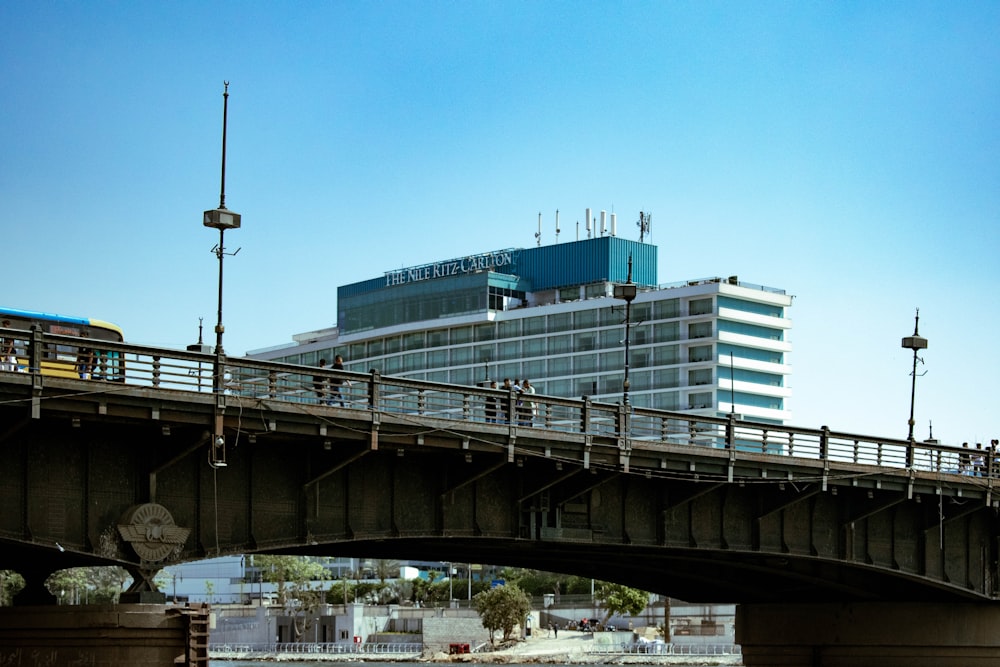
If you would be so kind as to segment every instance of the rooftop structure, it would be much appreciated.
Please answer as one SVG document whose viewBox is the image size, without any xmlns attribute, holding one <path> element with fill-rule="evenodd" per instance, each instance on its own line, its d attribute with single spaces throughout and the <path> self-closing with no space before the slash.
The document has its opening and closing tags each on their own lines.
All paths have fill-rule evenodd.
<svg viewBox="0 0 1000 667">
<path fill-rule="evenodd" d="M 251 353 L 250 357 L 311 365 L 342 354 L 347 370 L 366 372 L 376 367 L 383 374 L 470 385 L 506 378 L 530 379 L 539 394 L 617 402 L 622 400 L 626 365 L 626 329 L 629 340 L 629 401 L 632 405 L 715 415 L 739 414 L 742 418 L 781 424 L 792 417 L 787 405 L 791 322 L 786 312 L 793 298 L 782 290 L 744 283 L 734 276 L 657 285 L 657 246 L 604 234 L 594 238 L 533 248 L 505 249 L 418 265 L 338 288 L 336 326 L 293 336 L 293 343 Z M 630 279 L 637 286 L 626 327 L 626 303 L 614 297 L 615 287 Z"/>
</svg>

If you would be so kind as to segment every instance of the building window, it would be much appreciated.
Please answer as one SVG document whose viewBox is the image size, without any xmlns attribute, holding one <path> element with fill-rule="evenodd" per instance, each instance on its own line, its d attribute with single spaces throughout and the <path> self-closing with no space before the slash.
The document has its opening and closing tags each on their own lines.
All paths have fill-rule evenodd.
<svg viewBox="0 0 1000 667">
<path fill-rule="evenodd" d="M 503 361 L 516 360 L 521 358 L 521 346 L 520 341 L 513 341 L 501 342 L 496 347 L 496 360 Z"/>
<path fill-rule="evenodd" d="M 494 340 L 496 336 L 496 329 L 493 323 L 475 325 L 475 339 L 477 342 Z"/>
<path fill-rule="evenodd" d="M 523 376 L 529 379 L 534 378 L 540 378 L 545 376 L 545 359 L 535 359 L 533 360 L 522 362 L 522 372 Z M 536 388 L 536 391 L 543 393 L 540 389 Z"/>
<path fill-rule="evenodd" d="M 370 357 L 382 356 L 384 347 L 383 340 L 380 338 L 369 341 L 367 347 L 367 356 Z"/>
<path fill-rule="evenodd" d="M 653 328 L 653 336 L 654 342 L 660 343 L 665 342 L 670 342 L 679 340 L 679 326 L 678 322 L 656 324 Z"/>
<path fill-rule="evenodd" d="M 438 347 L 447 345 L 448 341 L 448 331 L 445 329 L 438 329 L 438 330 L 427 331 L 427 347 Z"/>
<path fill-rule="evenodd" d="M 579 311 L 574 314 L 574 328 L 578 330 L 583 329 L 596 327 L 598 323 L 598 311 L 595 309 L 591 310 Z"/>
<path fill-rule="evenodd" d="M 652 309 L 650 303 L 638 303 L 632 305 L 630 311 L 630 319 L 632 323 L 647 321 L 652 319 Z"/>
<path fill-rule="evenodd" d="M 549 358 L 547 362 L 548 371 L 547 375 L 550 377 L 556 377 L 570 375 L 572 372 L 572 357 L 565 356 Z M 557 394 L 563 396 L 568 396 L 568 393 Z"/>
<path fill-rule="evenodd" d="M 572 336 L 567 335 L 549 337 L 549 355 L 564 354 L 572 352 Z"/>
<path fill-rule="evenodd" d="M 544 316 L 538 316 L 523 319 L 523 336 L 543 334 L 546 333 L 546 322 Z"/>
<path fill-rule="evenodd" d="M 688 399 L 689 405 L 688 404 L 689 409 L 703 409 L 712 407 L 712 392 L 699 392 L 690 394 Z"/>
<path fill-rule="evenodd" d="M 692 346 L 689 350 L 689 362 L 703 362 L 712 360 L 712 345 L 707 345 L 705 346 Z"/>
<path fill-rule="evenodd" d="M 522 344 L 523 353 L 524 357 L 533 357 L 544 356 L 546 353 L 546 338 L 531 338 L 523 341 Z"/>
<path fill-rule="evenodd" d="M 421 349 L 425 348 L 425 336 L 424 332 L 416 332 L 407 334 L 402 337 L 402 346 L 404 351 L 409 351 Z"/>
<path fill-rule="evenodd" d="M 670 319 L 679 317 L 680 313 L 679 304 L 679 299 L 666 299 L 668 300 L 659 301 L 654 304 L 654 313 L 655 319 Z"/>
<path fill-rule="evenodd" d="M 386 357 L 383 361 L 383 373 L 389 375 L 397 374 L 401 372 L 402 368 L 401 357 L 396 355 Z"/>
<path fill-rule="evenodd" d="M 620 347 L 622 344 L 623 331 L 616 329 L 603 329 L 599 335 L 599 344 L 601 349 L 614 349 Z"/>
<path fill-rule="evenodd" d="M 440 350 L 432 350 L 427 353 L 427 362 L 428 368 L 444 368 L 448 366 L 448 357 L 449 353 L 447 349 Z"/>
<path fill-rule="evenodd" d="M 641 326 L 635 326 L 631 327 L 630 338 L 630 344 L 635 345 L 644 345 L 650 343 L 652 338 L 652 325 L 643 325 Z"/>
<path fill-rule="evenodd" d="M 450 341 L 451 345 L 469 343 L 472 339 L 472 328 L 467 326 L 465 327 L 457 327 L 450 330 Z"/>
<path fill-rule="evenodd" d="M 449 373 L 449 381 L 454 384 L 465 385 L 473 385 L 473 368 L 461 368 L 459 369 L 452 369 Z"/>
<path fill-rule="evenodd" d="M 398 336 L 394 336 L 385 339 L 385 353 L 390 354 L 397 353 L 401 351 L 401 341 Z"/>
<path fill-rule="evenodd" d="M 689 324 L 688 331 L 689 338 L 693 339 L 710 337 L 712 334 L 712 322 L 698 322 Z"/>
<path fill-rule="evenodd" d="M 557 332 L 568 331 L 572 329 L 572 320 L 571 313 L 562 313 L 550 315 L 548 317 L 547 329 L 548 333 L 553 333 Z"/>
<path fill-rule="evenodd" d="M 703 299 L 692 299 L 689 303 L 689 315 L 695 316 L 696 315 L 702 315 L 711 314 L 713 310 L 712 306 L 713 302 L 712 298 L 707 298 Z"/>
<path fill-rule="evenodd" d="M 666 369 L 662 370 L 654 371 L 654 388 L 675 388 L 679 386 L 679 373 L 678 369 Z"/>
<path fill-rule="evenodd" d="M 658 366 L 678 364 L 679 362 L 679 346 L 675 345 L 671 345 L 669 346 L 663 346 L 654 348 L 654 364 Z"/>
<path fill-rule="evenodd" d="M 559 300 L 562 302 L 578 301 L 580 298 L 580 289 L 577 285 L 573 287 L 568 287 L 559 289 Z"/>
<path fill-rule="evenodd" d="M 492 361 L 496 361 L 502 359 L 497 355 L 496 345 L 490 344 L 485 345 L 477 345 L 474 350 L 473 363 L 482 363 Z"/>
<path fill-rule="evenodd" d="M 497 322 L 497 338 L 507 338 L 516 337 L 521 335 L 521 327 L 522 321 L 518 319 Z"/>
<path fill-rule="evenodd" d="M 624 368 L 625 356 L 623 349 L 622 351 L 611 352 L 600 355 L 600 370 L 603 372 L 619 370 Z"/>
<path fill-rule="evenodd" d="M 688 383 L 692 386 L 712 384 L 712 369 L 695 369 L 688 372 Z"/>
<path fill-rule="evenodd" d="M 586 354 L 573 357 L 574 374 L 592 373 L 598 371 L 598 355 L 594 354 Z"/>
<path fill-rule="evenodd" d="M 580 333 L 575 335 L 575 351 L 582 352 L 592 351 L 597 349 L 597 337 L 596 333 L 591 332 L 589 333 Z"/>
</svg>

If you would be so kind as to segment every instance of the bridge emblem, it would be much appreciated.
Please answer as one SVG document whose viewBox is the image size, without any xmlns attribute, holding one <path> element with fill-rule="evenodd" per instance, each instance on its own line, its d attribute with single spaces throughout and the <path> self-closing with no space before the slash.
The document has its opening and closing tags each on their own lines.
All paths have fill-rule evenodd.
<svg viewBox="0 0 1000 667">
<path fill-rule="evenodd" d="M 122 522 L 118 526 L 119 532 L 124 540 L 130 543 L 136 553 L 143 561 L 156 562 L 163 560 L 172 552 L 180 549 L 187 539 L 191 530 L 176 525 L 169 511 L 161 505 L 153 503 L 146 503 L 129 509 L 122 518 Z"/>
</svg>

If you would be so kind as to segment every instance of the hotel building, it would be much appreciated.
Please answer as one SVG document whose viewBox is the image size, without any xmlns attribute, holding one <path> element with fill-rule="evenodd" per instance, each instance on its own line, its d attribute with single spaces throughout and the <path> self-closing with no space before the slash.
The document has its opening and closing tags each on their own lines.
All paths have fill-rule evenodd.
<svg viewBox="0 0 1000 667">
<path fill-rule="evenodd" d="M 376 367 L 382 374 L 474 386 L 490 379 L 530 379 L 538 394 L 621 402 L 626 371 L 626 302 L 615 298 L 615 286 L 631 280 L 637 292 L 628 309 L 628 397 L 631 405 L 720 416 L 735 412 L 744 419 L 779 424 L 790 420 L 788 379 L 791 369 L 788 361 L 791 297 L 782 290 L 744 283 L 734 276 L 658 285 L 657 246 L 604 234 L 598 237 L 531 248 L 501 250 L 416 266 L 338 288 L 336 327 L 294 335 L 292 343 L 249 353 L 251 357 L 313 366 L 342 354 L 347 370 L 366 372 Z"/>
</svg>

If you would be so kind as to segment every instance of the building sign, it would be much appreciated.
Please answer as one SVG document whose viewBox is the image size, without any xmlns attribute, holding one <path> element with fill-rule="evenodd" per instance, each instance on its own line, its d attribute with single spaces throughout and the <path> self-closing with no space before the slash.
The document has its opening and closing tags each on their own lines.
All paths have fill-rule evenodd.
<svg viewBox="0 0 1000 667">
<path fill-rule="evenodd" d="M 513 263 L 513 250 L 502 250 L 419 266 L 385 273 L 385 287 L 431 279 L 470 273 L 507 266 Z"/>
</svg>

